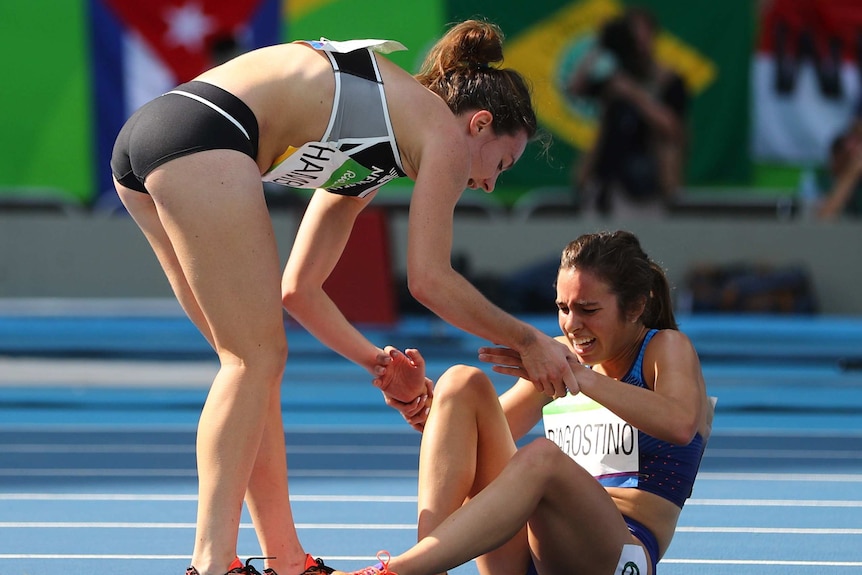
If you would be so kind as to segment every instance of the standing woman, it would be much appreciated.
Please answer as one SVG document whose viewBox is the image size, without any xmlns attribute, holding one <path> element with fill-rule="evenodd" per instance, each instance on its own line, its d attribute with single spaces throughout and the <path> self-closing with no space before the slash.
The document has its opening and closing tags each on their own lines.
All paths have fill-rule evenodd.
<svg viewBox="0 0 862 575">
<path fill-rule="evenodd" d="M 676 328 L 667 279 L 662 269 L 647 257 L 635 236 L 624 231 L 583 235 L 564 249 L 556 284 L 559 326 L 563 335 L 559 337 L 578 358 L 570 365 L 578 384 L 568 397 L 552 396 L 530 381 L 532 374 L 515 351 L 501 348 L 481 348 L 480 359 L 495 364 L 494 371 L 521 377 L 499 400 L 489 377 L 476 367 L 458 366 L 449 369 L 437 383 L 430 415 L 425 423 L 420 455 L 418 544 L 398 556 L 379 555 L 382 562 L 352 575 L 429 575 L 442 573 L 475 558 L 481 575 L 502 575 L 655 575 L 657 565 L 672 540 L 680 513 L 691 493 L 714 418 L 697 355 L 689 339 Z M 515 443 L 543 419 L 549 439 L 539 438 L 518 450 Z M 619 430 L 620 457 L 615 446 L 602 449 L 602 440 Z M 606 435 L 590 434 L 586 429 L 603 430 Z"/>
<path fill-rule="evenodd" d="M 330 571 L 305 553 L 297 537 L 289 503 L 280 391 L 287 347 L 282 318 L 282 306 L 322 342 L 370 372 L 391 402 L 408 415 L 424 409 L 429 387 L 399 367 L 413 364 L 410 358 L 371 343 L 347 321 L 321 287 L 341 255 L 357 216 L 386 181 L 405 175 L 415 181 L 410 210 L 407 265 L 410 293 L 437 315 L 461 329 L 518 351 L 539 385 L 559 391 L 575 385 L 567 360 L 571 353 L 565 347 L 493 305 L 450 266 L 454 207 L 465 187 L 492 192 L 501 172 L 513 166 L 538 128 L 528 89 L 519 73 L 489 65 L 502 60 L 502 33 L 489 22 L 467 21 L 453 27 L 434 47 L 416 78 L 377 54 L 404 47 L 386 41 L 302 42 L 265 47 L 234 58 L 143 106 L 130 118 L 118 136 L 111 163 L 118 194 L 152 246 L 182 307 L 218 353 L 220 365 L 199 420 L 197 443 L 199 498 L 195 543 L 189 575 L 217 575 L 254 572 L 236 560 L 236 541 L 244 497 L 270 570 L 284 575 Z M 261 179 L 316 189 L 301 223 L 283 277 Z"/>
</svg>

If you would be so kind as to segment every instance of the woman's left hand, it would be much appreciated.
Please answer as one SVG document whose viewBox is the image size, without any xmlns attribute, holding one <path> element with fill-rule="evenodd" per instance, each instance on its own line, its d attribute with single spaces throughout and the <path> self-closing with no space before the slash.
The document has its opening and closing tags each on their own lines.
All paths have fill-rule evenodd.
<svg viewBox="0 0 862 575">
<path fill-rule="evenodd" d="M 421 433 L 424 429 L 424 426 L 430 411 L 433 395 L 433 384 L 432 380 L 426 377 L 425 380 L 425 392 L 410 402 L 401 402 L 384 393 L 385 404 L 399 411 L 407 422 L 416 430 Z"/>
</svg>

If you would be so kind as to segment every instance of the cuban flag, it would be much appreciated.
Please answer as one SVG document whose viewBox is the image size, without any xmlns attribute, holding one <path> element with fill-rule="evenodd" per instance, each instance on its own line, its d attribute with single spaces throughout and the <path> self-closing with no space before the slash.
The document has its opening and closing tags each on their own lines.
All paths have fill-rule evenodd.
<svg viewBox="0 0 862 575">
<path fill-rule="evenodd" d="M 125 120 L 141 105 L 218 63 L 227 56 L 280 42 L 282 31 L 281 0 L 113 0 L 90 0 L 91 42 L 96 161 L 95 178 L 99 191 L 95 200 L 96 206 L 111 209 L 120 205 L 113 188 L 109 164 L 114 141 Z"/>
</svg>

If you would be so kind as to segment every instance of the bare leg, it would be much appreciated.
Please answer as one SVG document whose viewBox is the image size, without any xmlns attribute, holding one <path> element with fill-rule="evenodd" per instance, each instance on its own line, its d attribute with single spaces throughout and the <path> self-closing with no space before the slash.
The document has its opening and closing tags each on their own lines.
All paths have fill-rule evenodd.
<svg viewBox="0 0 862 575">
<path fill-rule="evenodd" d="M 538 439 L 517 453 L 499 476 L 481 492 L 456 511 L 411 549 L 391 560 L 390 569 L 400 575 L 428 575 L 444 571 L 498 548 L 520 532 L 529 523 L 531 544 L 538 559 L 537 566 L 541 575 L 568 575 L 572 573 L 611 573 L 618 559 L 623 545 L 633 541 L 613 502 L 601 486 L 586 472 L 559 450 L 556 445 L 545 439 Z"/>
<path fill-rule="evenodd" d="M 250 483 L 251 472 L 259 459 L 263 471 L 285 475 L 283 440 L 264 440 L 264 429 L 275 427 L 272 402 L 277 399 L 287 352 L 281 312 L 279 259 L 255 164 L 248 158 L 235 152 L 218 150 L 175 159 L 157 170 L 146 180 L 152 201 L 148 209 L 136 193 L 118 186 L 118 192 L 152 244 L 183 307 L 214 346 L 222 363 L 200 417 L 197 446 L 199 483 L 198 521 L 193 563 L 202 575 L 222 575 L 235 555 L 237 534 L 243 498 L 248 487 L 256 492 L 265 481 Z M 268 527 L 282 521 L 291 521 L 285 479 L 274 481 L 286 490 L 266 511 L 258 502 L 257 520 Z M 284 542 L 285 549 L 299 548 L 299 542 Z M 295 538 L 295 532 L 288 528 L 283 535 Z M 153 205 L 159 218 L 151 218 Z"/>
<path fill-rule="evenodd" d="M 491 380 L 481 370 L 466 366 L 456 366 L 449 369 L 437 382 L 433 406 L 424 430 L 420 454 L 418 535 L 420 539 L 430 534 L 467 500 L 485 488 L 505 467 L 517 450 Z M 522 529 L 511 534 L 513 541 L 478 559 L 480 571 L 486 573 L 524 575 L 529 557 L 524 521 Z"/>
<path fill-rule="evenodd" d="M 254 464 L 246 498 L 246 502 L 260 542 L 263 556 L 275 558 L 267 561 L 266 566 L 273 569 L 281 575 L 289 575 L 301 573 L 305 568 L 305 553 L 296 532 L 289 498 L 287 468 L 283 425 L 279 390 L 274 390 L 265 413 L 266 425 L 261 446 Z"/>
</svg>

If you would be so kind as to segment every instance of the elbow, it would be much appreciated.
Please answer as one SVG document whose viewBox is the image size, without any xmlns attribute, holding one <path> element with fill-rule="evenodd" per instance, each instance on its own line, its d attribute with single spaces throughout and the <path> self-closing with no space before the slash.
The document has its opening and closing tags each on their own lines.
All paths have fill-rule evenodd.
<svg viewBox="0 0 862 575">
<path fill-rule="evenodd" d="M 668 436 L 664 439 L 669 443 L 679 446 L 684 446 L 689 444 L 694 438 L 698 430 L 698 422 L 696 417 L 686 417 L 680 419 L 672 428 L 668 430 Z"/>
<path fill-rule="evenodd" d="M 300 306 L 302 295 L 298 285 L 290 286 L 282 285 L 282 305 L 284 309 L 292 315 L 293 315 Z"/>
<path fill-rule="evenodd" d="M 429 309 L 434 310 L 436 302 L 443 291 L 442 284 L 440 280 L 440 274 L 430 273 L 425 270 L 411 270 L 413 273 L 408 272 L 407 282 L 409 291 L 412 297 Z"/>
</svg>

